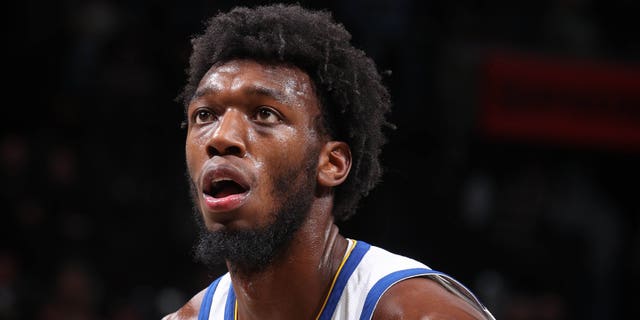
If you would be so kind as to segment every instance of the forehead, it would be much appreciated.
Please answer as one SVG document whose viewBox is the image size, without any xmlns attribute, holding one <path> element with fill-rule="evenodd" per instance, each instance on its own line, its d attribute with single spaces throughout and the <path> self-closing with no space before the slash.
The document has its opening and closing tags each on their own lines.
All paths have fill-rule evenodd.
<svg viewBox="0 0 640 320">
<path fill-rule="evenodd" d="M 227 90 L 234 91 L 252 89 L 255 91 L 263 91 L 276 96 L 277 98 L 294 97 L 308 99 L 316 99 L 313 83 L 307 74 L 300 69 L 294 66 L 279 64 L 269 64 L 261 63 L 251 60 L 232 60 L 227 62 L 213 65 L 208 71 L 201 80 L 196 91 L 195 97 L 204 93 L 204 91 L 211 92 L 217 92 Z"/>
</svg>

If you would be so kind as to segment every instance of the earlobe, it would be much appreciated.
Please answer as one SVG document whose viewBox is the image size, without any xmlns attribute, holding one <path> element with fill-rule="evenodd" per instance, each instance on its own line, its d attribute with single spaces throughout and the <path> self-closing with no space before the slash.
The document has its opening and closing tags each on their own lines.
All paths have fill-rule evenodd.
<svg viewBox="0 0 640 320">
<path fill-rule="evenodd" d="M 329 141 L 324 146 L 321 152 L 318 167 L 318 183 L 323 186 L 332 187 L 339 185 L 345 181 L 351 168 L 351 154 L 349 146 L 345 143 L 340 141 Z"/>
</svg>

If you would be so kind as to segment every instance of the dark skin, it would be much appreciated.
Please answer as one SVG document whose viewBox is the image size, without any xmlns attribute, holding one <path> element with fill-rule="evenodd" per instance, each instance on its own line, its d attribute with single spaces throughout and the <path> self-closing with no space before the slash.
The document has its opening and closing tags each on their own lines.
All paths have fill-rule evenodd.
<svg viewBox="0 0 640 320">
<path fill-rule="evenodd" d="M 329 292 L 331 281 L 345 253 L 348 242 L 339 232 L 332 216 L 334 187 L 342 183 L 347 178 L 351 165 L 351 154 L 347 143 L 331 140 L 319 127 L 320 106 L 312 83 L 307 74 L 295 67 L 266 65 L 249 60 L 233 60 L 223 64 L 214 65 L 201 81 L 188 109 L 188 131 L 186 145 L 187 166 L 198 191 L 197 202 L 208 230 L 261 227 L 270 222 L 270 213 L 280 205 L 279 195 L 273 193 L 272 175 L 280 175 L 291 168 L 298 168 L 301 161 L 310 155 L 317 158 L 314 195 L 307 218 L 280 255 L 263 270 L 256 272 L 248 272 L 227 262 L 238 304 L 238 318 L 243 320 L 254 319 L 314 319 L 321 310 L 324 299 Z M 373 319 L 482 319 L 478 311 L 433 281 L 425 278 L 416 278 L 403 281 L 391 287 L 382 297 L 373 315 Z M 206 194 L 212 175 L 217 179 L 232 179 L 243 187 L 240 193 L 214 196 Z M 197 294 L 175 313 L 168 315 L 164 319 L 196 319 L 206 289 Z M 297 188 L 309 178 L 302 173 L 291 181 L 291 188 Z"/>
</svg>

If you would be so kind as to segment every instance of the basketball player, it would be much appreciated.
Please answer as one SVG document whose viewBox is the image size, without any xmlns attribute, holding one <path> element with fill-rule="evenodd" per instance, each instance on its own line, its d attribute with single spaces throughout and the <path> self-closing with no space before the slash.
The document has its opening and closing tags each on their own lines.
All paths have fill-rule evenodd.
<svg viewBox="0 0 640 320">
<path fill-rule="evenodd" d="M 196 216 L 201 228 L 201 235 L 195 249 L 198 260 L 211 267 L 224 263 L 229 272 L 216 279 L 178 310 L 164 319 L 408 319 L 493 319 L 490 313 L 471 292 L 456 280 L 417 261 L 342 235 L 336 225 L 354 214 L 359 200 L 375 186 L 382 173 L 378 157 L 384 141 L 383 128 L 391 125 L 385 118 L 390 109 L 390 99 L 372 60 L 350 44 L 350 34 L 325 11 L 309 11 L 299 6 L 271 5 L 252 8 L 240 7 L 209 19 L 205 32 L 194 38 L 187 83 L 181 96 L 186 106 L 186 158 Z"/>
</svg>

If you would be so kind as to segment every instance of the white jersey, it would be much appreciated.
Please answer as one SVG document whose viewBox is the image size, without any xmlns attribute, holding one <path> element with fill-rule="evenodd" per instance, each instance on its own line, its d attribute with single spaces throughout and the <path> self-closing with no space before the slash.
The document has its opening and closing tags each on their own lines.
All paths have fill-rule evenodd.
<svg viewBox="0 0 640 320">
<path fill-rule="evenodd" d="M 371 319 L 380 297 L 394 284 L 405 279 L 416 277 L 427 277 L 431 278 L 478 309 L 487 319 L 495 320 L 491 314 L 475 296 L 472 292 L 459 282 L 446 274 L 432 269 L 417 261 L 404 256 L 398 255 L 364 242 L 349 239 L 349 245 L 345 259 L 341 265 L 335 278 L 318 320 L 340 320 Z M 229 272 L 214 281 L 207 290 L 201 304 L 198 320 L 234 320 L 235 314 L 236 299 Z"/>
</svg>

